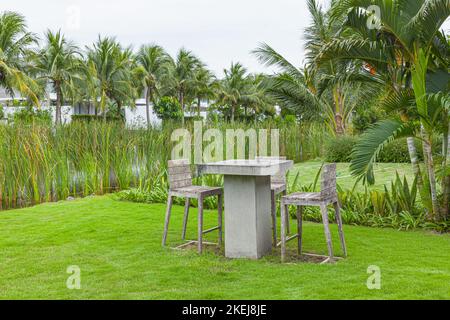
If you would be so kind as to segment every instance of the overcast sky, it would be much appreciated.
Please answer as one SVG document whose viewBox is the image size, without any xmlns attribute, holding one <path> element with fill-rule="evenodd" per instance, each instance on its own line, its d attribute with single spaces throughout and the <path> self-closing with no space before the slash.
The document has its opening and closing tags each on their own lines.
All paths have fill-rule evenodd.
<svg viewBox="0 0 450 320">
<path fill-rule="evenodd" d="M 173 56 L 179 48 L 183 46 L 197 54 L 217 75 L 221 75 L 224 68 L 229 66 L 232 61 L 243 63 L 251 72 L 269 71 L 258 63 L 250 53 L 260 42 L 266 42 L 298 66 L 302 65 L 303 57 L 303 42 L 302 31 L 310 22 L 305 0 L 13 0 L 0 2 L 0 11 L 6 10 L 19 12 L 25 16 L 30 30 L 41 35 L 48 28 L 55 30 L 61 29 L 67 36 L 81 46 L 88 45 L 95 41 L 99 34 L 114 36 L 124 45 L 131 45 L 136 48 L 145 43 L 156 43 L 164 47 Z M 327 4 L 328 0 L 319 0 L 320 3 Z"/>
<path fill-rule="evenodd" d="M 61 28 L 66 35 L 80 45 L 88 45 L 95 41 L 99 34 L 116 36 L 119 41 L 125 45 L 132 45 L 135 49 L 144 43 L 157 43 L 166 48 L 170 54 L 174 54 L 179 48 L 184 46 L 198 55 L 214 71 L 219 74 L 233 61 L 240 61 L 251 71 L 266 71 L 249 52 L 261 42 L 266 42 L 278 50 L 297 65 L 301 64 L 303 58 L 302 31 L 308 23 L 308 15 L 305 0 L 38 0 L 15 0 L 13 1 L 0 1 L 0 11 L 8 10 L 20 12 L 26 17 L 29 28 L 40 35 L 48 28 L 55 30 Z"/>
</svg>

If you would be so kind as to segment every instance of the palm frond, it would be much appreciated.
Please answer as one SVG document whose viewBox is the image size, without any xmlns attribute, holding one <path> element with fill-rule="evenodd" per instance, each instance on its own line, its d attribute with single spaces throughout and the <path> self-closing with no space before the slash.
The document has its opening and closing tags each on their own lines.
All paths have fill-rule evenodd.
<svg viewBox="0 0 450 320">
<path fill-rule="evenodd" d="M 271 47 L 265 43 L 261 43 L 256 49 L 251 52 L 257 57 L 257 58 L 261 63 L 267 66 L 276 66 L 284 73 L 290 74 L 292 76 L 301 76 L 300 70 L 293 65 L 279 53 Z"/>
<path fill-rule="evenodd" d="M 350 170 L 353 175 L 358 178 L 362 178 L 370 184 L 374 184 L 375 180 L 373 170 L 373 166 L 379 154 L 383 150 L 384 146 L 395 139 L 414 135 L 414 127 L 397 120 L 382 120 L 367 130 L 362 136 L 352 151 L 352 160 L 350 166 Z"/>
</svg>

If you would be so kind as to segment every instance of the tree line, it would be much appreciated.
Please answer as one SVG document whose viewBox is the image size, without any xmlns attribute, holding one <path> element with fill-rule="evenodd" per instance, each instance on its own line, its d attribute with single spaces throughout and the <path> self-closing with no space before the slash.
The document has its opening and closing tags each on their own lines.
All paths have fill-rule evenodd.
<svg viewBox="0 0 450 320">
<path fill-rule="evenodd" d="M 267 86 L 267 77 L 262 74 L 251 74 L 241 63 L 232 63 L 229 69 L 225 69 L 222 78 L 216 76 L 196 54 L 182 47 L 174 57 L 170 56 L 163 47 L 156 44 L 143 45 L 136 52 L 130 47 L 124 47 L 113 37 L 99 37 L 95 43 L 82 49 L 70 40 L 60 31 L 46 31 L 42 39 L 27 29 L 25 18 L 20 14 L 13 12 L 3 12 L 0 16 L 0 86 L 4 88 L 12 95 L 18 91 L 34 105 L 39 106 L 41 101 L 51 93 L 56 94 L 56 126 L 62 123 L 61 108 L 64 102 L 88 102 L 94 105 L 95 113 L 105 117 L 110 113 L 120 113 L 124 106 L 134 107 L 136 99 L 145 96 L 147 124 L 150 124 L 150 106 L 156 104 L 164 97 L 171 97 L 176 101 L 180 112 L 176 113 L 184 123 L 185 111 L 195 109 L 199 115 L 202 100 L 213 102 L 213 106 L 224 119 L 234 121 L 236 117 L 245 118 L 275 114 L 275 102 L 265 93 Z"/>
</svg>

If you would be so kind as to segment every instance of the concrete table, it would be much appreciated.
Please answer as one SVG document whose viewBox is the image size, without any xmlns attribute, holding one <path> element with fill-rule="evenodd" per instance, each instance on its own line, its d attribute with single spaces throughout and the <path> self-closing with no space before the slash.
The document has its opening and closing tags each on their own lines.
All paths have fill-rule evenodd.
<svg viewBox="0 0 450 320">
<path fill-rule="evenodd" d="M 224 174 L 225 226 L 225 256 L 231 258 L 245 258 L 258 259 L 272 250 L 271 215 L 271 201 L 270 176 L 279 173 L 284 173 L 293 166 L 293 162 L 289 160 L 280 160 L 265 159 L 261 160 L 229 160 L 199 165 L 199 174 Z"/>
</svg>

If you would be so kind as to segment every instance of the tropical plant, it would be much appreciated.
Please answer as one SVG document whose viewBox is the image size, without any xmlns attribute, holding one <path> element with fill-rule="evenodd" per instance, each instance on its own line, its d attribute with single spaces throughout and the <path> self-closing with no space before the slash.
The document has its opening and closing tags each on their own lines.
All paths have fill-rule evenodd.
<svg viewBox="0 0 450 320">
<path fill-rule="evenodd" d="M 13 12 L 4 12 L 0 14 L 0 87 L 3 87 L 10 95 L 14 95 L 14 90 L 18 91 L 26 97 L 32 100 L 35 105 L 39 106 L 38 94 L 39 90 L 37 85 L 26 73 L 28 59 L 30 51 L 30 46 L 36 42 L 35 35 L 27 31 L 27 27 L 25 22 L 25 18 L 21 15 Z"/>
<path fill-rule="evenodd" d="M 197 116 L 200 117 L 201 105 L 202 100 L 208 100 L 215 98 L 216 90 L 217 92 L 218 83 L 213 73 L 204 66 L 200 66 L 195 70 L 192 83 L 192 95 L 196 98 L 197 112 Z"/>
<path fill-rule="evenodd" d="M 142 84 L 145 91 L 146 111 L 147 126 L 150 127 L 150 103 L 155 104 L 166 73 L 167 73 L 168 62 L 170 61 L 170 57 L 161 46 L 155 45 L 143 45 L 140 49 L 136 56 L 136 60 L 140 68 L 138 69 L 137 74 L 142 80 Z"/>
<path fill-rule="evenodd" d="M 53 32 L 48 30 L 45 35 L 45 47 L 35 55 L 35 69 L 38 79 L 42 80 L 44 89 L 49 83 L 53 92 L 56 93 L 56 105 L 55 124 L 59 126 L 62 122 L 61 106 L 64 100 L 64 92 L 70 91 L 73 86 L 73 79 L 80 76 L 81 60 L 81 55 L 79 48 L 65 38 L 61 31 Z"/>
<path fill-rule="evenodd" d="M 355 155 L 352 170 L 355 175 L 366 177 L 369 182 L 373 182 L 372 163 L 376 161 L 377 155 L 386 143 L 400 137 L 407 136 L 416 175 L 421 178 L 412 136 L 418 136 L 422 139 L 429 186 L 431 205 L 429 209 L 430 218 L 438 218 L 439 209 L 432 149 L 432 138 L 435 133 L 443 134 L 443 141 L 448 141 L 448 110 L 442 100 L 431 105 L 429 102 L 430 86 L 427 87 L 427 78 L 434 77 L 432 72 L 444 67 L 447 71 L 449 46 L 445 36 L 439 30 L 450 14 L 450 1 L 422 0 L 413 2 L 401 0 L 382 0 L 333 1 L 333 15 L 336 20 L 346 19 L 340 35 L 324 46 L 316 57 L 319 64 L 331 61 L 351 61 L 356 66 L 364 66 L 365 78 L 387 84 L 387 104 L 392 109 L 400 111 L 396 118 L 383 121 L 367 132 L 355 149 Z M 379 15 L 375 16 L 367 8 L 372 5 L 380 10 Z M 368 28 L 368 21 L 376 21 L 378 28 Z M 444 215 L 448 216 L 448 203 L 443 205 Z M 450 187 L 445 184 L 443 193 L 447 194 Z M 444 83 L 448 93 L 448 76 Z M 447 149 L 442 154 L 448 154 Z M 425 192 L 421 192 L 422 198 Z M 419 185 L 424 185 L 419 181 Z"/>
<path fill-rule="evenodd" d="M 92 48 L 87 48 L 87 65 L 88 75 L 92 75 L 95 77 L 94 90 L 91 92 L 93 101 L 97 102 L 97 108 L 102 111 L 105 118 L 108 104 L 113 102 L 120 111 L 125 104 L 131 107 L 135 107 L 135 100 L 138 95 L 138 88 L 136 74 L 136 66 L 133 58 L 133 54 L 130 48 L 123 49 L 119 43 L 113 38 L 103 38 L 99 38 Z"/>
<path fill-rule="evenodd" d="M 170 66 L 170 74 L 169 81 L 170 85 L 174 90 L 180 105 L 183 114 L 182 118 L 182 122 L 184 126 L 184 117 L 186 104 L 186 100 L 187 94 L 193 90 L 195 73 L 198 68 L 203 66 L 203 64 L 198 57 L 191 52 L 183 48 L 178 51 L 176 58 L 171 61 Z"/>
<path fill-rule="evenodd" d="M 247 70 L 241 63 L 232 63 L 229 69 L 224 69 L 224 78 L 220 82 L 217 95 L 217 104 L 228 109 L 229 111 L 229 119 L 234 122 L 236 114 L 241 106 L 243 105 L 250 92 L 250 82 L 248 77 Z"/>
<path fill-rule="evenodd" d="M 305 31 L 306 44 L 305 49 L 307 59 L 304 68 L 297 68 L 271 47 L 264 43 L 257 48 L 253 52 L 262 64 L 278 67 L 280 72 L 273 77 L 271 87 L 269 91 L 282 107 L 292 110 L 304 120 L 318 120 L 325 119 L 331 131 L 337 134 L 342 134 L 346 131 L 352 112 L 356 106 L 373 95 L 374 91 L 349 82 L 353 70 L 349 68 L 347 63 L 339 61 L 329 61 L 325 63 L 317 63 L 315 58 L 320 50 L 331 41 L 339 28 L 341 22 L 331 19 L 331 11 L 326 11 L 314 0 L 308 0 L 307 4 L 313 22 Z"/>
<path fill-rule="evenodd" d="M 248 76 L 249 85 L 249 89 L 246 95 L 243 96 L 244 108 L 244 115 L 247 116 L 247 109 L 248 107 L 253 110 L 255 124 L 257 121 L 259 115 L 264 115 L 273 116 L 277 113 L 275 109 L 276 101 L 268 93 L 269 87 L 271 82 L 270 78 L 263 74 L 252 74 Z"/>
</svg>

